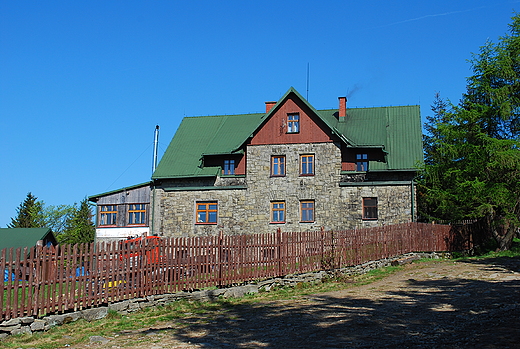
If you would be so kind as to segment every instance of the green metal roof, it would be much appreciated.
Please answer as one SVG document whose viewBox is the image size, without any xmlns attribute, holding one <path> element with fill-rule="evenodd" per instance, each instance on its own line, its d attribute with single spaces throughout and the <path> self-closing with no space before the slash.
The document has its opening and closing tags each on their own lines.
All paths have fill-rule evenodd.
<svg viewBox="0 0 520 349">
<path fill-rule="evenodd" d="M 420 111 L 420 105 L 407 106 L 376 107 L 368 108 L 355 108 L 347 109 L 347 115 L 344 122 L 338 121 L 333 115 L 339 110 L 318 111 L 325 118 L 335 118 L 334 127 L 349 140 L 354 144 L 348 146 L 360 148 L 382 147 L 386 154 L 387 163 L 379 162 L 370 162 L 369 168 L 373 170 L 391 170 L 414 169 L 423 161 L 422 138 Z"/>
<path fill-rule="evenodd" d="M 15 248 L 31 247 L 35 246 L 38 240 L 48 240 L 55 244 L 56 244 L 56 240 L 50 228 L 0 228 L 0 250 L 7 248 Z"/>
<path fill-rule="evenodd" d="M 290 88 L 268 113 L 198 117 L 188 117 L 184 118 L 154 173 L 152 179 L 192 177 L 213 177 L 219 173 L 220 167 L 204 167 L 202 161 L 203 155 L 230 154 L 241 152 L 244 144 L 290 96 L 295 96 L 308 106 L 347 147 L 362 148 L 381 148 L 386 152 L 387 162 L 371 162 L 369 168 L 376 170 L 394 170 L 413 169 L 423 160 L 420 111 L 419 106 L 402 106 L 347 109 L 346 121 L 339 121 L 336 115 L 339 109 L 315 110 L 294 88 Z"/>
<path fill-rule="evenodd" d="M 203 154 L 228 154 L 239 153 L 242 145 L 251 135 L 262 121 L 264 113 L 254 114 L 196 117 L 188 117 L 184 118 L 161 160 L 152 176 L 153 179 L 167 178 L 215 176 L 220 169 L 216 167 L 202 167 L 202 158 Z"/>
<path fill-rule="evenodd" d="M 151 185 L 151 181 L 147 181 L 149 182 L 146 182 L 134 185 L 121 188 L 113 190 L 103 193 L 90 196 L 88 198 L 89 201 L 94 202 L 101 197 L 129 190 Z"/>
</svg>

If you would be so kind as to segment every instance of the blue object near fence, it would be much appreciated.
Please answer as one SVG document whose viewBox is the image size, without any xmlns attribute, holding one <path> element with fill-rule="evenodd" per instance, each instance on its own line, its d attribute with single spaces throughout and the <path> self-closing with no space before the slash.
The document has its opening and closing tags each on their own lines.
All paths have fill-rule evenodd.
<svg viewBox="0 0 520 349">
<path fill-rule="evenodd" d="M 85 267 L 77 267 L 76 270 L 76 277 L 82 276 L 86 276 L 87 275 L 85 271 Z"/>
<path fill-rule="evenodd" d="M 11 282 L 12 281 L 16 280 L 15 279 L 15 274 L 11 272 L 12 273 L 10 273 L 8 269 L 4 270 L 4 282 L 8 282 L 9 280 L 9 274 L 11 274 Z"/>
</svg>

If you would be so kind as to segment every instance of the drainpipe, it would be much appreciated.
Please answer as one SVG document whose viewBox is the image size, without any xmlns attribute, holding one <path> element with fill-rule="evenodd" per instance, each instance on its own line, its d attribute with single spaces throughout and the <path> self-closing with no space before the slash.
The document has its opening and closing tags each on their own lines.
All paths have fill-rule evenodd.
<svg viewBox="0 0 520 349">
<path fill-rule="evenodd" d="M 154 222 L 155 214 L 155 185 L 154 181 L 151 182 L 152 190 L 151 189 L 152 200 L 151 217 L 150 234 L 153 236 L 155 236 Z"/>
<path fill-rule="evenodd" d="M 412 178 L 411 183 L 411 210 L 412 222 L 414 222 L 416 221 L 415 216 L 415 194 L 414 185 L 414 181 Z"/>
</svg>

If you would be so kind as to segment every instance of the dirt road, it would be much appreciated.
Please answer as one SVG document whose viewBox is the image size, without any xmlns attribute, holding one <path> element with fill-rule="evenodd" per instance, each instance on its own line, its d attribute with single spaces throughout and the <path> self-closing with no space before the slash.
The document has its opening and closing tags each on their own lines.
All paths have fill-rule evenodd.
<svg viewBox="0 0 520 349">
<path fill-rule="evenodd" d="M 386 348 L 520 348 L 520 259 L 501 258 L 492 260 L 457 262 L 447 261 L 422 263 L 406 265 L 403 270 L 380 281 L 364 286 L 354 287 L 341 291 L 313 295 L 290 300 L 263 302 L 257 304 L 236 306 L 226 310 L 216 317 L 203 318 L 187 314 L 185 318 L 174 323 L 161 323 L 154 327 L 126 333 L 79 347 L 128 348 L 157 349 L 166 348 Z"/>
</svg>

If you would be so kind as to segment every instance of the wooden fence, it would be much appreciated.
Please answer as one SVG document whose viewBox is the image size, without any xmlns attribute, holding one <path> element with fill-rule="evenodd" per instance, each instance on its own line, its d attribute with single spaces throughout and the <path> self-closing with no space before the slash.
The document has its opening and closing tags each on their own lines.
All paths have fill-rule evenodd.
<svg viewBox="0 0 520 349">
<path fill-rule="evenodd" d="M 0 287 L 0 320 L 26 316 L 43 316 L 48 314 L 79 310 L 133 298 L 215 286 L 219 287 L 290 274 L 330 269 L 361 264 L 368 261 L 395 256 L 409 252 L 454 250 L 449 226 L 420 223 L 409 223 L 382 227 L 341 231 L 294 232 L 280 232 L 273 234 L 263 234 L 161 239 L 145 239 L 140 243 L 117 242 L 106 244 L 61 245 L 54 247 L 37 246 L 33 248 L 1 250 L 0 255 L 0 270 L 4 270 L 4 281 Z"/>
</svg>

